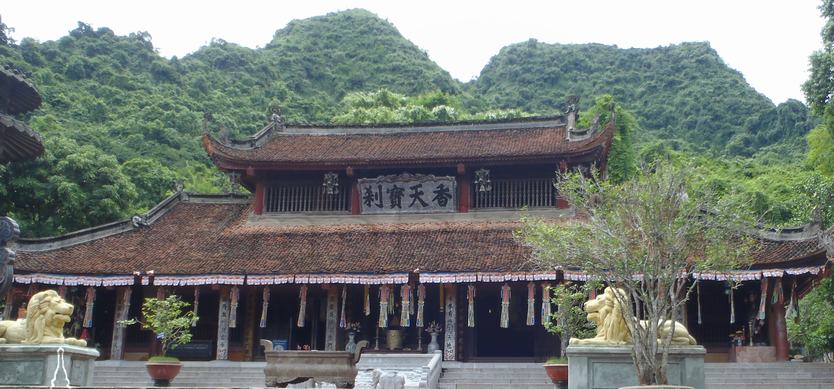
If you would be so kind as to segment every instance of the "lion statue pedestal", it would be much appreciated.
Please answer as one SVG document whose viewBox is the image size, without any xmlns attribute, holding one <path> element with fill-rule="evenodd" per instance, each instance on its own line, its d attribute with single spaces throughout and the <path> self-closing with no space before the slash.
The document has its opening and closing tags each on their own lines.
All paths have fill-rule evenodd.
<svg viewBox="0 0 834 389">
<path fill-rule="evenodd" d="M 617 299 L 615 295 L 624 296 L 625 292 L 618 288 L 607 287 L 603 293 L 585 303 L 584 307 L 588 320 L 596 323 L 597 331 L 593 338 L 581 339 L 572 338 L 566 352 L 569 368 L 568 389 L 618 388 L 639 384 L 631 355 L 632 347 L 631 335 L 622 313 L 621 299 Z M 697 389 L 705 389 L 704 359 L 705 349 L 697 344 L 684 325 L 678 322 L 666 322 L 659 330 L 659 337 L 671 335 L 672 339 L 668 355 L 667 376 L 670 385 L 683 385 Z M 645 328 L 649 323 L 641 321 L 641 325 Z M 630 301 L 626 300 L 627 307 L 631 305 Z"/>
<path fill-rule="evenodd" d="M 37 293 L 28 301 L 26 318 L 15 321 L 0 321 L 0 385 L 17 385 L 50 386 L 55 376 L 54 386 L 92 386 L 94 362 L 99 355 L 97 350 L 85 347 L 86 341 L 64 337 L 63 328 L 70 320 L 74 307 L 69 304 L 54 291 L 48 290 Z"/>
</svg>

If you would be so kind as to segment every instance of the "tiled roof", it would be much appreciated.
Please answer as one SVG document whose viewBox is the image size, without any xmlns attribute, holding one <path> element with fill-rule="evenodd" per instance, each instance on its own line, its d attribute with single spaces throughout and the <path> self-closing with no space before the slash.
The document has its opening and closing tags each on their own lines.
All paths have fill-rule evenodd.
<svg viewBox="0 0 834 389">
<path fill-rule="evenodd" d="M 605 156 L 613 134 L 613 124 L 581 140 L 568 141 L 564 124 L 554 123 L 549 126 L 518 127 L 523 123 L 508 123 L 500 125 L 491 125 L 489 130 L 476 127 L 461 129 L 451 125 L 424 131 L 419 128 L 408 128 L 408 131 L 394 129 L 389 131 L 361 132 L 344 131 L 339 133 L 329 132 L 272 132 L 263 144 L 252 146 L 233 146 L 222 143 L 205 134 L 203 144 L 208 153 L 219 166 L 228 168 L 266 165 L 274 167 L 313 166 L 348 166 L 359 167 L 371 165 L 394 166 L 400 164 L 451 164 L 470 161 L 491 162 L 526 160 L 552 160 L 573 155 L 593 155 L 595 160 Z"/>
<path fill-rule="evenodd" d="M 514 241 L 513 232 L 519 225 L 512 221 L 478 221 L 407 224 L 362 224 L 278 226 L 247 224 L 250 206 L 242 203 L 214 203 L 184 201 L 176 204 L 150 225 L 55 249 L 33 251 L 34 246 L 25 242 L 18 246 L 17 271 L 59 274 L 107 274 L 122 275 L 153 270 L 157 274 L 325 274 L 368 273 L 375 274 L 419 272 L 507 272 L 535 270 L 527 264 L 531 252 Z M 820 254 L 819 244 L 814 240 L 780 242 L 768 241 L 757 255 L 761 264 L 777 264 Z"/>
</svg>

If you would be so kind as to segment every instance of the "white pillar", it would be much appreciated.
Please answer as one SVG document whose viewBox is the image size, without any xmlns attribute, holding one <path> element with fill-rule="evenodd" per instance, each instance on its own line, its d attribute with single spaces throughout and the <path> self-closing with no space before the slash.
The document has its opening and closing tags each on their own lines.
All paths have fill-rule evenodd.
<svg viewBox="0 0 834 389">
<path fill-rule="evenodd" d="M 229 323 L 230 303 L 229 289 L 225 287 L 221 288 L 218 307 L 218 327 L 216 353 L 216 360 L 227 360 L 228 358 Z"/>
<path fill-rule="evenodd" d="M 338 287 L 335 285 L 327 285 L 326 312 L 326 328 L 325 351 L 336 351 L 337 334 L 338 326 Z"/>
<path fill-rule="evenodd" d="M 452 361 L 456 360 L 456 347 L 457 335 L 456 337 L 457 317 L 456 312 L 457 308 L 456 301 L 457 293 L 455 284 L 447 284 L 443 286 L 446 288 L 445 293 L 445 337 L 443 353 L 443 359 L 447 361 Z"/>
</svg>

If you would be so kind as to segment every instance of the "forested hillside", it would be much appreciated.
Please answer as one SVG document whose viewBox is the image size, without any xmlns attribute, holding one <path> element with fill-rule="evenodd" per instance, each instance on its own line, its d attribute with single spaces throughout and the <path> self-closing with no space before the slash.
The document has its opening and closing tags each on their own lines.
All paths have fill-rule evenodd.
<svg viewBox="0 0 834 389">
<path fill-rule="evenodd" d="M 687 43 L 651 49 L 625 49 L 597 44 L 565 45 L 529 41 L 504 47 L 485 67 L 478 78 L 468 85 L 474 98 L 470 104 L 502 108 L 519 108 L 532 112 L 555 112 L 566 95 L 595 96 L 608 93 L 614 96 L 636 115 L 647 134 L 661 139 L 679 139 L 724 153 L 739 155 L 752 155 L 757 148 L 788 140 L 800 140 L 814 126 L 807 109 L 799 102 L 789 102 L 776 107 L 764 96 L 748 85 L 740 73 L 728 67 L 708 43 Z M 586 98 L 585 106 L 591 104 Z"/>
<path fill-rule="evenodd" d="M 805 174 L 799 165 L 805 149 L 804 136 L 816 122 L 802 103 L 793 100 L 777 106 L 750 87 L 739 73 L 727 67 L 707 43 L 690 43 L 654 49 L 623 49 L 600 45 L 554 45 L 530 41 L 506 47 L 487 64 L 479 78 L 464 85 L 450 76 L 388 22 L 365 10 L 349 10 L 289 23 L 261 48 L 251 49 L 217 39 L 186 57 L 166 59 L 155 52 L 150 35 L 140 32 L 120 37 L 104 26 L 97 28 L 83 23 L 56 41 L 39 42 L 26 38 L 0 44 L 0 61 L 27 71 L 45 99 L 42 107 L 24 119 L 45 137 L 47 155 L 35 162 L 0 166 L 0 214 L 11 214 L 21 222 L 27 235 L 50 235 L 106 222 L 148 209 L 169 192 L 175 179 L 183 179 L 191 191 L 223 191 L 225 178 L 211 166 L 199 142 L 205 112 L 211 112 L 210 130 L 234 137 L 252 134 L 264 125 L 271 109 L 281 107 L 289 122 L 407 122 L 502 118 L 558 112 L 566 95 L 579 94 L 586 109 L 602 94 L 612 94 L 638 121 L 633 136 L 646 152 L 685 153 L 696 156 L 756 156 L 756 160 L 726 160 L 733 166 L 745 166 L 763 175 L 772 170 L 758 168 L 763 162 Z M 779 224 L 805 219 L 808 212 L 790 212 L 774 220 Z M 764 189 L 765 204 L 775 201 Z M 725 186 L 742 185 L 733 180 Z"/>
</svg>

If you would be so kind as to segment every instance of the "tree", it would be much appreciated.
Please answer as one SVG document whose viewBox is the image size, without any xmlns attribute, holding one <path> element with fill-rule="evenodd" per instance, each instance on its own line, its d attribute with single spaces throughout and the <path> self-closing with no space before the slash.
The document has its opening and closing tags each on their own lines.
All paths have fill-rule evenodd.
<svg viewBox="0 0 834 389">
<path fill-rule="evenodd" d="M 637 172 L 637 158 L 633 140 L 634 132 L 639 130 L 637 119 L 620 105 L 612 95 L 602 95 L 595 100 L 595 104 L 583 115 L 580 121 L 580 127 L 588 128 L 594 118 L 598 118 L 601 124 L 609 123 L 613 114 L 616 118 L 616 130 L 609 154 L 607 169 L 610 179 L 616 183 L 627 180 Z"/>
<path fill-rule="evenodd" d="M 586 319 L 586 315 L 582 308 L 582 305 L 589 290 L 598 284 L 591 282 L 580 284 L 574 284 L 562 283 L 556 286 L 551 289 L 551 304 L 556 305 L 556 311 L 551 313 L 549 320 L 543 324 L 548 331 L 559 335 L 561 344 L 560 351 L 560 357 L 565 358 L 569 338 L 573 337 L 580 338 L 586 338 L 593 335 L 595 326 Z"/>
<path fill-rule="evenodd" d="M 830 277 L 823 280 L 819 286 L 803 297 L 799 305 L 799 312 L 794 311 L 794 318 L 799 320 L 789 320 L 788 325 L 788 333 L 792 344 L 804 346 L 804 352 L 813 357 L 820 357 L 827 353 L 834 352 L 834 285 Z"/>
<path fill-rule="evenodd" d="M 190 304 L 183 301 L 176 295 L 172 295 L 164 299 L 146 298 L 141 309 L 144 320 L 131 319 L 119 321 L 119 325 L 131 325 L 139 323 L 143 328 L 154 332 L 161 345 L 161 356 L 166 357 L 168 351 L 174 349 L 180 345 L 190 342 L 192 337 L 191 329 L 199 319 L 193 311 L 183 312 Z"/>
<path fill-rule="evenodd" d="M 526 219 L 518 234 L 521 241 L 533 249 L 534 261 L 545 268 L 566 267 L 580 267 L 591 276 L 626 292 L 614 294 L 621 306 L 635 308 L 624 310 L 623 315 L 633 341 L 632 355 L 639 382 L 643 384 L 666 384 L 668 352 L 673 334 L 658 339 L 659 329 L 674 320 L 676 313 L 685 303 L 693 284 L 687 281 L 693 273 L 707 270 L 720 271 L 743 267 L 749 263 L 756 240 L 743 231 L 755 222 L 746 200 L 732 196 L 716 197 L 706 190 L 693 190 L 690 181 L 696 173 L 690 169 L 662 163 L 640 171 L 632 180 L 618 184 L 601 180 L 595 172 L 588 177 L 575 172 L 558 178 L 557 188 L 576 208 L 582 219 L 566 225 L 535 219 Z"/>
<path fill-rule="evenodd" d="M 831 140 L 834 135 L 834 90 L 834 0 L 823 0 L 820 9 L 822 16 L 826 19 L 826 23 L 821 33 L 824 48 L 813 53 L 810 58 L 811 70 L 810 78 L 802 86 L 806 98 L 813 112 L 822 118 L 823 122 L 808 135 L 809 150 L 808 157 L 808 162 L 824 174 L 831 176 L 834 171 L 834 148 Z"/>
</svg>

